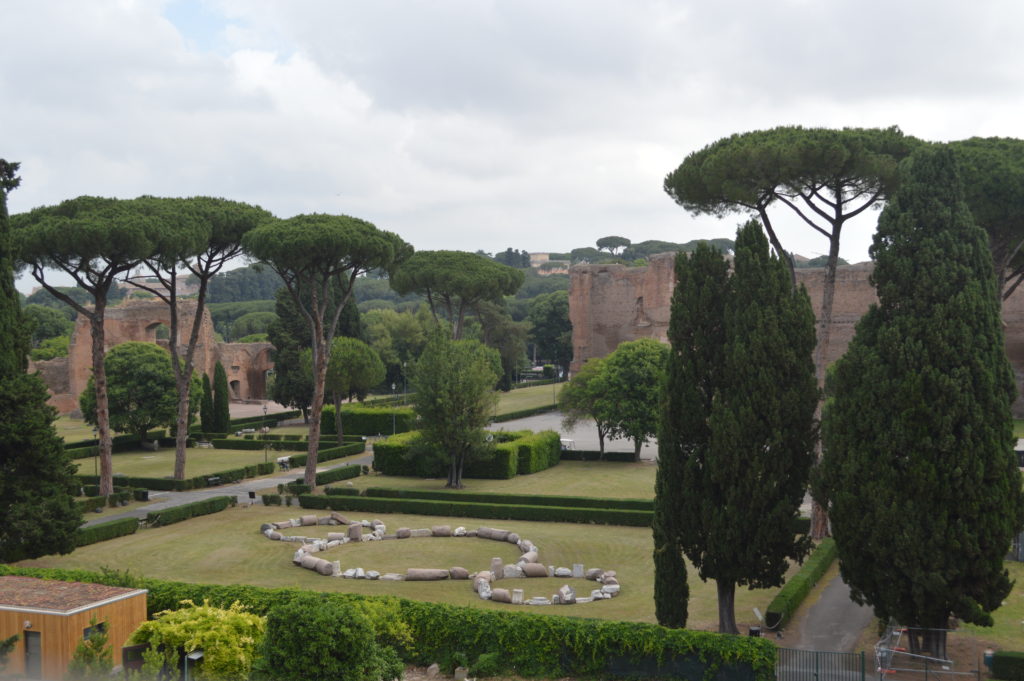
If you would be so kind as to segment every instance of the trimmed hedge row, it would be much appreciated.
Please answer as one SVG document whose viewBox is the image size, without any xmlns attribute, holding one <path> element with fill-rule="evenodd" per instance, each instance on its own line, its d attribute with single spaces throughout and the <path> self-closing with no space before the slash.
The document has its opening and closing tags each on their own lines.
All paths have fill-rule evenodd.
<svg viewBox="0 0 1024 681">
<path fill-rule="evenodd" d="M 103 496 L 93 496 L 83 499 L 79 499 L 75 501 L 75 503 L 83 514 L 100 510 L 106 507 L 107 503 L 107 497 Z"/>
<path fill-rule="evenodd" d="M 360 440 L 351 444 L 326 448 L 318 450 L 317 457 L 317 463 L 342 458 L 365 452 L 365 441 Z M 307 452 L 302 454 L 289 456 L 289 465 L 293 468 L 305 466 L 308 456 Z"/>
<path fill-rule="evenodd" d="M 329 496 L 360 496 L 362 490 L 352 487 L 332 487 L 328 486 L 323 489 L 323 493 Z"/>
<path fill-rule="evenodd" d="M 342 409 L 342 427 L 344 433 L 367 436 L 388 433 L 405 433 L 415 428 L 416 415 L 411 407 L 374 407 L 362 405 L 344 405 Z M 323 435 L 334 435 L 337 431 L 335 425 L 335 414 L 333 405 L 324 405 L 321 426 Z"/>
<path fill-rule="evenodd" d="M 1024 681 L 1024 652 L 1004 651 L 996 651 L 993 656 L 992 661 L 992 677 L 1001 681 Z"/>
<path fill-rule="evenodd" d="M 119 486 L 115 485 L 113 489 L 115 493 L 119 493 L 128 492 L 130 498 L 136 501 L 148 501 L 149 497 L 147 489 L 134 488 L 129 486 Z M 94 497 L 99 496 L 99 484 L 82 485 L 82 490 L 85 496 L 90 497 Z M 128 497 L 118 497 L 113 501 L 130 500 Z M 114 502 L 109 505 L 114 505 Z"/>
<path fill-rule="evenodd" d="M 497 415 L 492 419 L 492 423 L 496 423 L 505 422 L 557 410 L 557 405 L 552 404 L 534 408 L 520 410 Z"/>
<path fill-rule="evenodd" d="M 576 508 L 450 501 L 352 496 L 307 495 L 299 495 L 299 503 L 303 508 L 425 515 L 489 519 L 602 524 L 646 527 L 651 525 L 653 513 L 649 511 L 602 508 Z"/>
<path fill-rule="evenodd" d="M 262 426 L 268 422 L 272 422 L 275 425 L 283 421 L 301 417 L 303 413 L 299 410 L 292 410 L 283 412 L 258 416 L 242 417 L 229 420 L 229 430 L 235 431 L 243 427 L 249 427 Z"/>
<path fill-rule="evenodd" d="M 536 433 L 531 433 L 513 442 L 517 450 L 517 473 L 521 475 L 530 474 L 544 470 L 558 464 L 560 459 L 561 450 L 560 437 L 558 433 L 549 430 Z"/>
<path fill-rule="evenodd" d="M 788 580 L 769 605 L 767 609 L 765 622 L 769 629 L 774 630 L 786 624 L 813 587 L 827 570 L 838 555 L 835 543 L 832 538 L 825 538 L 806 560 L 798 573 Z"/>
<path fill-rule="evenodd" d="M 777 649 L 773 642 L 761 637 L 733 636 L 681 629 L 669 629 L 646 623 L 612 621 L 477 608 L 386 597 L 323 592 L 320 596 L 331 603 L 364 602 L 384 605 L 408 626 L 416 647 L 399 651 L 407 663 L 422 665 L 437 661 L 449 666 L 456 651 L 475 661 L 482 655 L 493 655 L 500 674 L 555 678 L 570 676 L 599 677 L 618 674 L 666 677 L 672 676 L 711 681 L 774 681 Z M 236 600 L 257 615 L 267 615 L 271 609 L 309 592 L 293 588 L 268 588 L 245 585 L 192 584 L 134 577 L 111 571 L 101 574 L 78 570 L 24 568 L 0 565 L 0 575 L 8 574 L 98 583 L 148 589 L 147 606 L 150 617 L 159 611 L 178 608 L 182 599 L 227 608 Z"/>
<path fill-rule="evenodd" d="M 147 526 L 156 527 L 163 526 L 186 520 L 195 517 L 215 513 L 236 505 L 237 499 L 233 496 L 219 496 L 157 511 L 153 511 L 147 514 L 146 519 Z"/>
<path fill-rule="evenodd" d="M 636 510 L 653 512 L 654 502 L 648 499 L 614 499 L 567 496 L 513 494 L 477 493 L 460 491 L 400 489 L 376 487 L 370 487 L 365 490 L 365 495 L 369 497 L 388 498 L 425 499 L 468 502 L 480 502 L 494 504 L 538 506 L 569 508 L 609 508 L 623 510 Z"/>
<path fill-rule="evenodd" d="M 80 528 L 76 533 L 76 546 L 80 547 L 106 540 L 136 533 L 139 523 L 137 518 L 123 518 Z"/>
<path fill-rule="evenodd" d="M 512 433 L 499 432 L 494 434 L 497 440 L 492 458 L 466 462 L 462 477 L 474 479 L 512 479 L 517 473 L 526 474 L 543 470 L 558 463 L 560 456 L 560 443 L 558 435 L 553 430 L 533 434 L 530 430 Z M 412 456 L 411 452 L 420 436 L 418 431 L 411 431 L 393 436 L 374 444 L 374 469 L 387 475 L 431 478 L 444 477 L 448 466 L 437 457 L 425 456 Z"/>
<path fill-rule="evenodd" d="M 265 445 L 268 450 L 273 451 L 302 451 L 308 449 L 308 444 L 304 442 L 282 441 L 276 441 L 257 439 L 218 438 L 210 441 L 216 449 L 241 450 L 263 450 Z"/>
<path fill-rule="evenodd" d="M 267 462 L 224 471 L 220 471 L 212 474 L 179 480 L 164 478 L 154 478 L 136 477 L 116 475 L 115 480 L 126 486 L 148 490 L 175 491 L 184 491 L 209 487 L 208 479 L 212 477 L 219 477 L 219 484 L 239 481 L 243 479 L 270 474 L 274 472 L 274 462 Z M 77 475 L 78 479 L 85 485 L 96 485 L 99 481 L 98 476 L 90 475 Z"/>
<path fill-rule="evenodd" d="M 317 486 L 358 477 L 362 474 L 362 467 L 356 463 L 351 465 L 343 466 L 321 472 L 316 474 L 315 481 Z"/>
<path fill-rule="evenodd" d="M 631 452 L 611 452 L 607 451 L 602 454 L 600 451 L 590 450 L 563 450 L 561 453 L 561 460 L 584 461 L 597 461 L 631 463 L 635 463 L 635 455 Z"/>
<path fill-rule="evenodd" d="M 80 440 L 73 443 L 65 444 L 65 451 L 74 459 L 90 458 L 99 454 L 98 439 Z M 140 440 L 137 435 L 129 434 L 122 434 L 112 438 L 112 453 L 119 453 L 127 451 L 134 451 L 140 447 Z M 165 438 L 167 434 L 165 429 L 160 429 L 147 432 L 147 440 L 160 440 Z"/>
</svg>

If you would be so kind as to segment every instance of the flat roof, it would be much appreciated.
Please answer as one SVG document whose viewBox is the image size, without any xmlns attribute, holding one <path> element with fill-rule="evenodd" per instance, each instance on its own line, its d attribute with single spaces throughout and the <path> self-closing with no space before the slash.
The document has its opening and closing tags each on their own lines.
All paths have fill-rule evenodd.
<svg viewBox="0 0 1024 681">
<path fill-rule="evenodd" d="M 68 615 L 112 602 L 146 594 L 147 590 L 120 587 L 89 583 L 56 581 L 20 576 L 0 576 L 0 610 L 61 614 Z"/>
</svg>

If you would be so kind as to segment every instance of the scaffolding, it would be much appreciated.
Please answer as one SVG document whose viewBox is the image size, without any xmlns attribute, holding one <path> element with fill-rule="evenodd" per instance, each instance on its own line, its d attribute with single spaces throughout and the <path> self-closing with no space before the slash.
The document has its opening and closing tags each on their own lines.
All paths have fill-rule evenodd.
<svg viewBox="0 0 1024 681">
<path fill-rule="evenodd" d="M 964 676 L 980 680 L 980 669 L 957 670 L 954 660 L 929 655 L 922 651 L 913 652 L 912 637 L 926 635 L 930 632 L 943 632 L 948 636 L 955 629 L 912 629 L 891 621 L 874 648 L 877 673 L 879 681 L 940 681 L 944 678 L 948 681 L 961 681 Z"/>
</svg>

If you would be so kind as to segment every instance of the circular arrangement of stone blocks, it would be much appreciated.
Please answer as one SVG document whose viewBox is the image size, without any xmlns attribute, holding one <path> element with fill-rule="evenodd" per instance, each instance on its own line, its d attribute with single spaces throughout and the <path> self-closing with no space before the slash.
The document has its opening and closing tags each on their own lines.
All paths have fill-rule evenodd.
<svg viewBox="0 0 1024 681">
<path fill-rule="evenodd" d="M 354 521 L 335 511 L 328 516 L 304 515 L 297 519 L 263 524 L 259 529 L 269 540 L 299 543 L 293 555 L 293 564 L 326 576 L 387 581 L 435 581 L 449 579 L 470 581 L 473 589 L 482 599 L 511 604 L 540 605 L 588 603 L 616 597 L 621 589 L 615 571 L 596 568 L 585 569 L 583 564 L 575 563 L 571 568 L 540 564 L 540 549 L 532 542 L 511 531 L 486 527 L 471 530 L 443 525 L 420 529 L 400 528 L 393 534 L 388 534 L 385 524 L 378 519 Z M 316 555 L 335 547 L 354 542 L 397 540 L 427 537 L 451 538 L 474 537 L 513 544 L 520 550 L 520 557 L 514 564 L 505 565 L 500 557 L 492 558 L 488 568 L 474 573 L 457 566 L 449 569 L 423 568 L 408 568 L 405 573 L 384 573 L 359 567 L 342 570 L 340 561 L 329 561 Z M 496 582 L 522 578 L 583 578 L 597 582 L 600 586 L 591 590 L 589 596 L 577 596 L 571 585 L 563 584 L 551 597 L 537 596 L 526 597 L 523 589 L 498 587 Z M 320 525 L 345 526 L 345 532 L 328 532 L 326 539 L 283 534 L 283 530 Z"/>
</svg>

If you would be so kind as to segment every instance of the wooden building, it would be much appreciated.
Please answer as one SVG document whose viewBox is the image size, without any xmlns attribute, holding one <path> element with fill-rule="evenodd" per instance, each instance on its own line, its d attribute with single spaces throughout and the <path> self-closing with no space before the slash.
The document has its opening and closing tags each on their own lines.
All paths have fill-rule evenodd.
<svg viewBox="0 0 1024 681">
<path fill-rule="evenodd" d="M 58 681 L 63 679 L 75 648 L 88 632 L 91 620 L 106 628 L 115 666 L 121 663 L 121 648 L 129 637 L 146 619 L 146 590 L 117 587 L 89 583 L 56 581 L 17 576 L 0 576 L 0 641 L 18 633 L 20 638 L 0 676 Z"/>
</svg>

